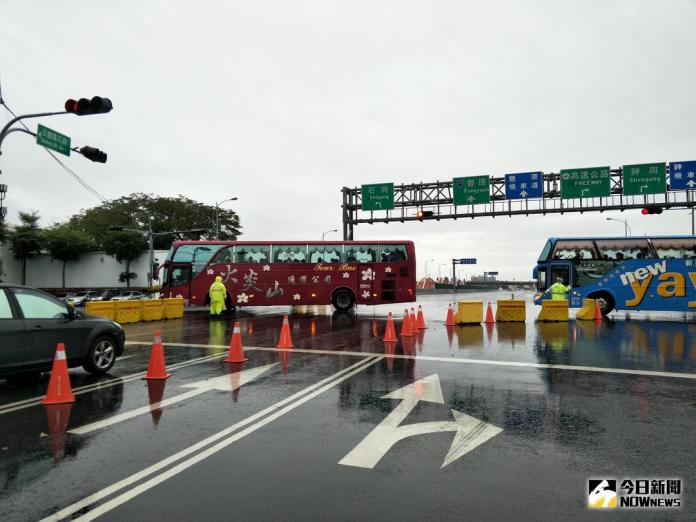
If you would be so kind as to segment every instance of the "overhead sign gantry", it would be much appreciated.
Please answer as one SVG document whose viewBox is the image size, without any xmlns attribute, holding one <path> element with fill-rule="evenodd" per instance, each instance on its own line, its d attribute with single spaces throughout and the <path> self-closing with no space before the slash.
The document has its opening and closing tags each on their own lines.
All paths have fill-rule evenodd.
<svg viewBox="0 0 696 522">
<path fill-rule="evenodd" d="M 563 169 L 556 173 L 530 172 L 510 173 L 500 177 L 483 175 L 453 178 L 449 181 L 424 182 L 398 185 L 391 183 L 363 185 L 359 188 L 343 187 L 342 223 L 344 240 L 353 240 L 353 227 L 362 224 L 504 216 L 577 212 L 592 212 L 652 208 L 696 208 L 696 160 L 626 165 L 613 169 L 608 166 Z"/>
</svg>

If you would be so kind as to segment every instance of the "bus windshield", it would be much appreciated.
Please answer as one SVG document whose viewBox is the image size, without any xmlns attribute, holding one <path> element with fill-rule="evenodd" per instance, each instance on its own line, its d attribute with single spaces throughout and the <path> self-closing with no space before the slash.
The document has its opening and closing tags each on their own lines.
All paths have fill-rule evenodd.
<svg viewBox="0 0 696 522">
<path fill-rule="evenodd" d="M 198 274 L 208 263 L 213 256 L 223 245 L 219 244 L 207 244 L 203 245 L 183 244 L 178 247 L 173 253 L 171 260 L 175 263 L 191 263 L 192 276 Z"/>
</svg>

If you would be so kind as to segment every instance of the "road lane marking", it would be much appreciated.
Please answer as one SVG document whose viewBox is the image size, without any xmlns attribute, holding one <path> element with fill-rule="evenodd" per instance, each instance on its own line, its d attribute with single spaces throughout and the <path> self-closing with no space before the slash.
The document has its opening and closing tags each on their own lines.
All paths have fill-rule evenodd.
<svg viewBox="0 0 696 522">
<path fill-rule="evenodd" d="M 451 410 L 455 420 L 414 423 L 403 425 L 401 424 L 421 400 L 444 405 L 438 374 L 433 374 L 380 397 L 384 399 L 397 399 L 401 401 L 372 431 L 338 463 L 342 465 L 373 469 L 397 442 L 403 439 L 418 435 L 451 431 L 456 433 L 441 468 L 443 468 L 503 431 L 498 427 L 455 410 Z"/>
<path fill-rule="evenodd" d="M 97 492 L 45 518 L 40 522 L 57 521 L 62 520 L 119 491 L 142 480 L 155 473 L 209 446 L 215 442 L 260 419 L 271 413 L 279 411 L 287 404 L 292 405 L 293 401 L 299 400 L 318 390 L 323 392 L 346 379 L 381 360 L 385 357 L 383 355 L 364 355 L 363 359 L 308 387 L 303 389 L 280 401 L 177 453 Z M 113 499 L 112 502 L 132 492 L 127 492 Z M 95 511 L 91 511 L 86 516 L 92 515 Z M 109 509 L 117 506 L 113 505 Z M 109 510 L 104 510 L 100 514 Z M 97 514 L 91 518 L 96 518 Z"/>
<path fill-rule="evenodd" d="M 647 370 L 567 365 L 493 360 L 416 355 L 391 354 L 383 356 L 387 358 L 404 359 L 461 364 L 473 364 L 544 369 L 553 369 L 573 371 L 582 371 L 660 377 L 676 378 L 696 380 L 696 373 L 666 372 Z M 244 351 L 265 351 L 278 352 L 287 351 L 296 353 L 360 356 L 375 355 L 383 355 L 367 352 L 325 350 L 294 348 L 285 350 L 271 347 L 245 347 Z M 227 348 L 222 345 L 192 344 L 181 343 L 166 343 L 173 346 L 203 348 Z"/>
<path fill-rule="evenodd" d="M 71 393 L 78 395 L 98 390 L 123 383 L 129 382 L 140 378 L 144 376 L 146 372 L 142 371 L 134 374 L 129 374 L 122 377 L 117 377 L 73 388 Z M 10 403 L 0 406 L 0 415 L 34 406 L 40 404 L 45 396 L 41 396 Z M 209 355 L 180 362 L 168 366 L 169 371 L 205 362 L 217 358 L 222 358 L 225 354 L 221 354 Z"/>
<path fill-rule="evenodd" d="M 67 431 L 72 434 L 83 435 L 156 410 L 166 407 L 212 390 L 233 391 L 253 380 L 280 363 L 274 363 L 268 365 L 247 369 L 237 373 L 238 380 L 232 381 L 230 374 L 217 377 L 180 386 L 194 389 L 152 404 L 138 408 L 92 423 Z"/>
</svg>

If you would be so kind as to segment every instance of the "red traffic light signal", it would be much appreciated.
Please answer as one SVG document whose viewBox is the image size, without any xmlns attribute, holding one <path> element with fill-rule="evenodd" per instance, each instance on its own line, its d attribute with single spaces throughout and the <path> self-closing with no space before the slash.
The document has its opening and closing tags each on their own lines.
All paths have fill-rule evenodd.
<svg viewBox="0 0 696 522">
<path fill-rule="evenodd" d="M 113 107 L 112 102 L 107 98 L 96 96 L 91 99 L 82 98 L 77 101 L 73 99 L 68 99 L 65 103 L 65 108 L 66 112 L 78 115 L 83 115 L 100 114 L 110 112 Z"/>
<path fill-rule="evenodd" d="M 434 213 L 433 211 L 423 210 L 418 210 L 416 216 L 418 220 L 423 221 L 424 217 L 425 218 L 433 217 Z"/>
<path fill-rule="evenodd" d="M 641 211 L 643 215 L 649 215 L 660 214 L 663 212 L 663 208 L 658 206 L 650 206 L 642 209 Z"/>
</svg>

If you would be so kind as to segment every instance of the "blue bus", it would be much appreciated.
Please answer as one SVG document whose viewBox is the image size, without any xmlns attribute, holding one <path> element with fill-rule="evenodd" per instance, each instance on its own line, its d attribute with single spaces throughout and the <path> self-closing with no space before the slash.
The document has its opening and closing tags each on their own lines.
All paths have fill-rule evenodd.
<svg viewBox="0 0 696 522">
<path fill-rule="evenodd" d="M 554 283 L 557 277 L 563 278 L 564 284 L 572 286 L 569 297 L 569 307 L 581 307 L 584 298 L 598 299 L 603 316 L 614 310 L 696 311 L 696 236 L 656 236 L 652 237 L 600 237 L 552 238 L 547 241 L 533 271 L 533 277 L 537 282 L 536 304 L 546 297 L 543 292 Z"/>
</svg>

